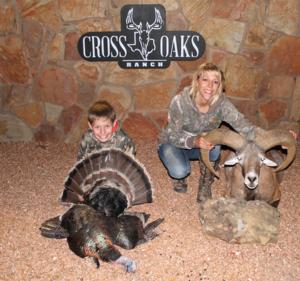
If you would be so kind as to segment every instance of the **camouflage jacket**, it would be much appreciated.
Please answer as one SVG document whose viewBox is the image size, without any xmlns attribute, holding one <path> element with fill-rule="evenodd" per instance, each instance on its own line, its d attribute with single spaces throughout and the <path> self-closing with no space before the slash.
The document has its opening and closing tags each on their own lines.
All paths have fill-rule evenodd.
<svg viewBox="0 0 300 281">
<path fill-rule="evenodd" d="M 123 129 L 119 127 L 117 131 L 113 133 L 113 134 L 110 140 L 106 142 L 101 142 L 96 139 L 95 138 L 91 129 L 88 129 L 86 133 L 83 135 L 80 143 L 79 150 L 77 156 L 77 160 L 79 160 L 83 158 L 88 154 L 95 151 L 105 148 L 117 148 L 129 153 L 135 155 L 136 152 L 135 145 L 129 136 L 125 133 Z"/>
<path fill-rule="evenodd" d="M 190 91 L 190 87 L 186 87 L 181 94 L 174 96 L 170 104 L 168 115 L 168 123 L 165 129 L 161 133 L 159 139 L 159 143 L 169 143 L 175 146 L 189 149 L 193 148 L 193 144 L 195 137 L 219 127 L 223 121 L 230 125 L 238 132 L 248 139 L 253 139 L 255 126 L 252 125 L 236 108 L 222 92 L 220 97 L 209 109 L 208 113 L 201 113 L 197 108 L 195 102 L 191 97 L 189 93 Z"/>
</svg>

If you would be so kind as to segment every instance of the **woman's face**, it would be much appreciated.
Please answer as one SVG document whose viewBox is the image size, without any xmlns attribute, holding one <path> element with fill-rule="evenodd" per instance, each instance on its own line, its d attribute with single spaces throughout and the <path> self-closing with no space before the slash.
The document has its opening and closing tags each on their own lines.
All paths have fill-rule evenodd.
<svg viewBox="0 0 300 281">
<path fill-rule="evenodd" d="M 114 123 L 108 118 L 104 117 L 100 117 L 96 119 L 95 120 L 92 125 L 89 122 L 89 127 L 91 128 L 96 139 L 101 142 L 105 142 L 111 139 L 112 136 L 114 132 L 113 129 Z"/>
<path fill-rule="evenodd" d="M 201 99 L 206 102 L 210 102 L 212 98 L 217 92 L 218 89 L 220 85 L 220 81 L 219 77 L 220 77 L 219 73 L 215 71 L 206 71 L 201 74 L 201 75 L 198 80 L 198 86 L 199 94 Z"/>
</svg>

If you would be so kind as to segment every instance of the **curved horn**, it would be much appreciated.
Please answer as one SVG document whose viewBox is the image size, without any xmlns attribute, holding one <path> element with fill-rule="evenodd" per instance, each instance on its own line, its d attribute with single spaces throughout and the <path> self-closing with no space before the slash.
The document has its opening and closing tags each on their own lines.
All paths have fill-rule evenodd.
<svg viewBox="0 0 300 281">
<path fill-rule="evenodd" d="M 229 129 L 225 128 L 220 128 L 212 131 L 202 136 L 204 139 L 208 141 L 214 145 L 220 144 L 221 145 L 225 145 L 235 150 L 239 150 L 245 143 L 245 139 L 242 136 L 235 132 Z M 216 172 L 211 163 L 209 159 L 209 150 L 204 149 L 200 149 L 201 157 L 202 160 L 206 166 L 209 170 L 211 172 L 217 177 L 219 178 L 219 174 Z"/>
<path fill-rule="evenodd" d="M 258 146 L 265 151 L 266 151 L 276 146 L 284 146 L 288 148 L 287 156 L 283 162 L 273 171 L 277 172 L 280 171 L 286 168 L 294 159 L 296 155 L 296 141 L 292 135 L 288 130 L 284 129 L 272 129 L 274 130 L 264 131 L 260 130 L 256 132 L 255 137 L 255 141 Z"/>
</svg>

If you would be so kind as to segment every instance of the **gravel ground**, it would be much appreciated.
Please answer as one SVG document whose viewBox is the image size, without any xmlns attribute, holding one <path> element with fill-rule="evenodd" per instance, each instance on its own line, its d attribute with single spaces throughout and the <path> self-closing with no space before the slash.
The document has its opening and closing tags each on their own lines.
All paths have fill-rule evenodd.
<svg viewBox="0 0 300 281">
<path fill-rule="evenodd" d="M 300 179 L 299 168 L 300 164 L 299 151 L 296 160 L 286 173 L 282 186 L 282 198 L 279 208 L 281 215 L 279 239 L 277 243 L 265 245 L 248 244 L 240 245 L 227 243 L 218 239 L 204 236 L 198 218 L 198 208 L 195 198 L 199 174 L 197 162 L 192 164 L 192 172 L 189 178 L 189 189 L 187 194 L 178 194 L 172 191 L 171 181 L 157 156 L 155 142 L 145 143 L 141 141 L 137 143 L 138 159 L 147 167 L 155 186 L 155 198 L 153 203 L 133 207 L 132 210 L 150 212 L 152 220 L 162 216 L 166 219 L 160 227 L 161 234 L 156 239 L 129 251 L 121 249 L 122 253 L 136 260 L 138 268 L 135 273 L 125 273 L 120 266 L 102 263 L 100 268 L 96 269 L 90 260 L 84 260 L 74 255 L 69 249 L 66 240 L 54 240 L 41 237 L 38 228 L 44 220 L 62 213 L 66 208 L 58 203 L 65 177 L 75 161 L 76 147 L 62 144 L 44 145 L 33 143 L 25 143 L 0 144 L 0 153 L 1 157 L 0 200 L 1 207 L 0 244 L 1 261 L 0 266 L 0 280 L 73 280 L 123 280 L 168 281 L 179 280 L 244 281 L 265 280 L 288 281 L 300 280 L 300 213 L 299 209 L 300 197 L 299 183 Z M 225 193 L 222 179 L 214 183 L 213 197 L 221 196 Z"/>
</svg>

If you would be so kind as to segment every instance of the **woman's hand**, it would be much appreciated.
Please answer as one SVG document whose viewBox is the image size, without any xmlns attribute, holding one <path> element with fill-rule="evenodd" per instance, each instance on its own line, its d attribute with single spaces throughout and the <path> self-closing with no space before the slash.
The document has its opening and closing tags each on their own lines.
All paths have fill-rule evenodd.
<svg viewBox="0 0 300 281">
<path fill-rule="evenodd" d="M 203 136 L 199 136 L 195 138 L 194 143 L 194 147 L 198 147 L 202 149 L 206 149 L 210 150 L 211 149 L 215 146 L 209 142 L 202 137 Z"/>
</svg>

